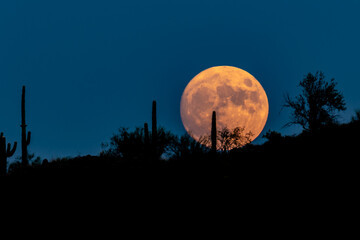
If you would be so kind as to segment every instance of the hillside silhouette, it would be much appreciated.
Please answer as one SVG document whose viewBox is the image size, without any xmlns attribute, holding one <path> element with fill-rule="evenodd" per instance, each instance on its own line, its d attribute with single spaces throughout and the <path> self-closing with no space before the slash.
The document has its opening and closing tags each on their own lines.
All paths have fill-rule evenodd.
<svg viewBox="0 0 360 240">
<path fill-rule="evenodd" d="M 264 135 L 267 141 L 260 145 L 251 144 L 249 139 L 250 135 L 240 126 L 234 135 L 226 129 L 228 138 L 236 137 L 236 139 L 218 138 L 224 130 L 216 130 L 216 113 L 213 111 L 211 136 L 209 136 L 208 147 L 197 142 L 190 135 L 177 136 L 164 128 L 157 125 L 157 115 L 156 100 L 152 104 L 151 131 L 147 122 L 143 126 L 131 131 L 127 128 L 121 128 L 115 133 L 108 143 L 103 143 L 103 151 L 97 156 L 87 156 L 48 160 L 39 158 L 35 161 L 30 161 L 27 148 L 30 142 L 30 131 L 26 133 L 25 112 L 25 86 L 22 93 L 22 115 L 21 134 L 22 153 L 21 162 L 11 163 L 6 174 L 7 157 L 13 156 L 16 149 L 16 142 L 11 146 L 10 142 L 6 150 L 6 140 L 2 133 L 1 159 L 2 173 L 8 179 L 18 179 L 22 178 L 66 181 L 70 179 L 77 181 L 138 182 L 148 183 L 154 180 L 165 183 L 171 181 L 183 182 L 187 181 L 212 182 L 240 182 L 242 186 L 267 186 L 282 189 L 290 188 L 301 185 L 315 189 L 319 184 L 328 187 L 339 185 L 347 189 L 355 186 L 358 164 L 358 138 L 360 134 L 360 112 L 350 122 L 340 124 L 335 121 L 335 116 L 327 113 L 333 113 L 334 108 L 326 108 L 328 99 L 338 99 L 340 111 L 346 108 L 341 94 L 335 90 L 335 85 L 332 78 L 331 85 L 327 85 L 324 78 L 307 74 L 306 78 L 307 82 L 313 85 L 315 90 L 308 86 L 309 91 L 305 92 L 306 98 L 298 97 L 299 104 L 287 97 L 288 105 L 295 105 L 293 119 L 300 119 L 296 114 L 302 114 L 303 119 L 299 123 L 305 125 L 307 116 L 302 113 L 309 112 L 312 120 L 310 128 L 295 136 L 282 136 L 279 132 L 269 131 Z M 308 99 L 310 111 L 305 106 Z M 232 147 L 228 147 L 224 142 L 229 142 Z M 327 92 L 331 94 L 332 98 L 326 96 Z M 220 141 L 222 148 L 217 146 Z M 296 110 L 300 105 L 301 111 Z M 320 84 L 313 84 L 320 80 Z M 321 84 L 328 88 L 323 89 Z"/>
<path fill-rule="evenodd" d="M 278 133 L 272 131 L 267 134 L 268 140 L 261 145 L 248 144 L 245 147 L 224 152 L 217 152 L 215 157 L 210 150 L 198 144 L 188 136 L 184 136 L 173 142 L 176 153 L 168 159 L 155 159 L 151 155 L 146 155 L 146 150 L 133 149 L 133 153 L 126 156 L 114 156 L 104 153 L 99 156 L 88 156 L 58 159 L 51 161 L 44 160 L 41 164 L 33 164 L 25 168 L 18 164 L 18 168 L 11 167 L 8 174 L 8 178 L 27 177 L 46 179 L 86 179 L 139 181 L 156 180 L 166 181 L 171 180 L 185 181 L 189 180 L 210 181 L 223 180 L 227 182 L 238 181 L 254 184 L 269 184 L 286 185 L 312 183 L 323 181 L 327 182 L 336 180 L 337 184 L 343 182 L 345 188 L 353 185 L 357 176 L 358 162 L 357 138 L 360 134 L 360 121 L 356 120 L 349 123 L 327 126 L 314 133 L 304 132 L 296 136 L 282 136 Z"/>
</svg>

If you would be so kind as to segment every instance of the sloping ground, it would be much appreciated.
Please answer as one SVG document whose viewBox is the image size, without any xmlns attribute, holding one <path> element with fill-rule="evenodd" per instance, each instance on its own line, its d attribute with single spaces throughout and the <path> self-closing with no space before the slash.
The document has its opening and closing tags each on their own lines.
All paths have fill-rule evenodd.
<svg viewBox="0 0 360 240">
<path fill-rule="evenodd" d="M 191 156 L 187 158 L 170 161 L 133 160 L 89 156 L 59 160 L 26 169 L 19 169 L 5 178 L 4 182 L 9 182 L 10 191 L 2 190 L 4 198 L 15 196 L 22 206 L 33 208 L 36 213 L 40 210 L 47 211 L 49 215 L 57 217 L 64 215 L 65 219 L 78 221 L 74 214 L 78 213 L 91 221 L 98 221 L 123 219 L 128 222 L 133 216 L 136 228 L 139 220 L 148 215 L 145 225 L 158 222 L 157 218 L 161 215 L 161 211 L 166 213 L 165 221 L 171 224 L 177 224 L 168 215 L 182 222 L 182 226 L 190 220 L 195 221 L 194 226 L 204 223 L 196 214 L 201 215 L 203 219 L 211 221 L 217 225 L 226 222 L 226 230 L 233 229 L 243 235 L 241 227 L 245 222 L 254 228 L 252 234 L 260 231 L 268 235 L 277 228 L 281 233 L 293 236 L 308 230 L 311 235 L 314 229 L 319 230 L 322 237 L 325 231 L 333 234 L 333 229 L 339 229 L 341 236 L 349 232 L 341 229 L 342 224 L 347 229 L 356 229 L 354 220 L 358 203 L 359 170 L 358 147 L 359 126 L 355 124 L 348 124 L 324 129 L 313 135 L 305 134 L 295 137 L 277 137 L 259 146 L 250 146 L 225 154 L 219 154 L 217 159 L 212 159 L 210 155 Z M 99 219 L 98 213 L 106 215 Z M 15 195 L 7 193 L 15 190 Z"/>
<path fill-rule="evenodd" d="M 354 193 L 358 187 L 360 166 L 359 161 L 359 146 L 360 126 L 358 122 L 332 126 L 319 130 L 316 134 L 303 133 L 298 136 L 292 137 L 284 137 L 278 136 L 272 139 L 260 146 L 250 146 L 241 150 L 232 152 L 226 160 L 224 171 L 226 176 L 234 182 L 236 182 L 237 187 L 247 189 L 257 189 L 271 194 L 286 195 L 297 195 L 303 193 L 314 195 L 314 197 L 325 192 L 333 197 L 350 196 Z"/>
<path fill-rule="evenodd" d="M 262 145 L 253 145 L 225 154 L 219 154 L 214 158 L 208 154 L 199 155 L 170 161 L 155 161 L 148 159 L 128 159 L 88 156 L 52 161 L 48 163 L 15 171 L 7 176 L 11 179 L 18 178 L 60 179 L 110 181 L 143 181 L 156 180 L 165 181 L 169 180 L 176 181 L 189 181 L 193 180 L 210 181 L 240 182 L 245 186 L 282 186 L 282 188 L 290 188 L 297 185 L 326 184 L 329 188 L 329 184 L 338 184 L 353 185 L 358 177 L 359 165 L 359 147 L 360 125 L 357 121 L 349 124 L 337 125 L 325 128 L 314 134 L 303 133 L 296 137 L 280 136 L 271 139 Z"/>
</svg>

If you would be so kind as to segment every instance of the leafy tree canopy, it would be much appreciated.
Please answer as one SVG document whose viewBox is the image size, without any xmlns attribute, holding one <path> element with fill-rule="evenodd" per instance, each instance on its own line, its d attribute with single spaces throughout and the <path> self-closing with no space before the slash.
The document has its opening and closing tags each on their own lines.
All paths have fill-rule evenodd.
<svg viewBox="0 0 360 240">
<path fill-rule="evenodd" d="M 346 110 L 344 98 L 341 92 L 336 89 L 336 83 L 334 78 L 329 81 L 325 81 L 325 75 L 321 72 L 316 72 L 316 74 L 309 73 L 299 84 L 302 89 L 302 93 L 292 99 L 289 95 L 285 95 L 285 102 L 284 107 L 290 108 L 292 111 L 290 122 L 286 126 L 297 124 L 301 125 L 306 131 L 312 132 L 320 128 L 325 125 L 335 122 L 337 116 L 336 112 Z"/>
</svg>

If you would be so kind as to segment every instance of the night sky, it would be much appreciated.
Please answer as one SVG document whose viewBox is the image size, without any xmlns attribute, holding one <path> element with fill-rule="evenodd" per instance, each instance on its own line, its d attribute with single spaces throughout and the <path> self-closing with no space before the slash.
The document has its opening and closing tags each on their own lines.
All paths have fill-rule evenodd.
<svg viewBox="0 0 360 240">
<path fill-rule="evenodd" d="M 299 133 L 300 128 L 281 128 L 289 119 L 289 110 L 281 110 L 285 92 L 293 96 L 299 92 L 298 83 L 307 73 L 322 70 L 327 78 L 334 78 L 338 83 L 338 89 L 343 92 L 348 110 L 340 115 L 339 121 L 347 122 L 360 106 L 359 58 L 360 54 L 360 1 L 353 0 L 331 1 L 271 1 L 209 0 L 153 1 L 63 0 L 55 1 L 1 0 L 0 5 L 0 103 L 1 110 L 0 127 L 9 142 L 20 141 L 21 132 L 20 123 L 21 87 L 25 84 L 27 90 L 26 103 L 28 130 L 32 131 L 32 139 L 29 149 L 30 153 L 49 159 L 57 157 L 96 154 L 101 151 L 101 143 L 106 142 L 119 127 L 142 127 L 144 122 L 151 123 L 151 109 L 152 99 L 158 102 L 158 124 L 178 135 L 185 133 L 180 116 L 180 99 L 185 86 L 196 74 L 209 67 L 220 65 L 236 66 L 249 72 L 261 83 L 267 93 L 270 107 L 269 117 L 263 133 L 270 129 L 286 134 Z"/>
</svg>

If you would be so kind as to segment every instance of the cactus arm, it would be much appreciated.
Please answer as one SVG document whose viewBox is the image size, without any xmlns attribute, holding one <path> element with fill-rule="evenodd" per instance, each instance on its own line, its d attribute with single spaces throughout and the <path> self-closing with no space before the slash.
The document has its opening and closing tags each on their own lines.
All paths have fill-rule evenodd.
<svg viewBox="0 0 360 240">
<path fill-rule="evenodd" d="M 28 133 L 26 143 L 27 147 L 30 143 L 31 137 L 31 131 L 28 131 Z"/>
<path fill-rule="evenodd" d="M 8 143 L 7 148 L 7 153 L 6 151 L 7 157 L 9 157 L 13 156 L 16 150 L 17 146 L 17 142 L 14 142 L 13 148 L 11 150 L 11 145 L 12 144 Z"/>
</svg>

